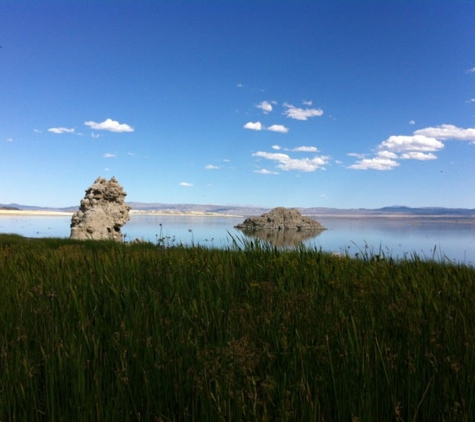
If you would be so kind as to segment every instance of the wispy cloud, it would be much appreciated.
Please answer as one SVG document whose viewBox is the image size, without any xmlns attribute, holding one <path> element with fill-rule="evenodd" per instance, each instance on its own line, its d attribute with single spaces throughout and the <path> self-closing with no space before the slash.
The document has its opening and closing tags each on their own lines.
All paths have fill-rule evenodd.
<svg viewBox="0 0 475 422">
<path fill-rule="evenodd" d="M 49 128 L 48 131 L 49 132 L 57 134 L 70 133 L 74 133 L 74 128 L 55 127 L 51 128 Z"/>
<path fill-rule="evenodd" d="M 102 156 L 105 158 L 115 158 L 116 156 L 116 154 L 112 153 L 106 153 Z"/>
<path fill-rule="evenodd" d="M 273 111 L 273 107 L 271 103 L 268 101 L 263 101 L 256 106 L 256 107 L 260 109 L 266 114 L 267 114 Z"/>
<path fill-rule="evenodd" d="M 91 132 L 91 137 L 94 138 L 99 138 L 101 135 L 100 134 L 92 133 Z"/>
<path fill-rule="evenodd" d="M 367 154 L 361 153 L 357 153 L 351 152 L 346 154 L 349 155 L 347 156 L 354 157 L 360 159 L 361 159 L 365 158 Z"/>
<path fill-rule="evenodd" d="M 391 170 L 401 165 L 396 159 L 427 161 L 425 160 L 432 160 L 438 158 L 432 153 L 444 148 L 444 144 L 436 139 L 431 137 L 427 137 L 422 135 L 413 135 L 411 136 L 391 136 L 377 147 L 376 157 L 372 158 L 363 158 L 364 155 L 360 158 L 358 154 L 352 154 L 361 159 L 347 168 L 351 169 L 364 170 L 370 169 L 377 170 Z"/>
<path fill-rule="evenodd" d="M 416 122 L 414 120 L 410 120 L 409 123 L 410 125 L 414 125 Z"/>
<path fill-rule="evenodd" d="M 267 175 L 275 175 L 280 173 L 266 169 L 260 169 L 258 170 L 254 170 L 254 173 L 262 174 Z"/>
<path fill-rule="evenodd" d="M 442 140 L 456 140 L 467 141 L 471 143 L 475 144 L 475 128 L 468 128 L 466 129 L 457 127 L 453 125 L 448 124 L 444 124 L 436 127 L 430 127 L 418 130 L 414 132 L 414 134 L 432 137 Z"/>
<path fill-rule="evenodd" d="M 324 169 L 324 167 L 329 161 L 329 156 L 316 156 L 312 158 L 303 158 L 299 159 L 291 158 L 289 155 L 281 153 L 271 153 L 260 151 L 253 154 L 253 156 L 270 160 L 277 161 L 278 163 L 277 167 L 281 170 L 288 171 L 292 171 L 292 170 L 304 172 L 312 172 L 318 169 Z"/>
<path fill-rule="evenodd" d="M 191 183 L 186 182 L 183 182 L 179 183 L 180 186 L 185 187 L 193 187 L 193 184 Z"/>
<path fill-rule="evenodd" d="M 298 152 L 318 152 L 318 148 L 317 148 L 313 146 L 300 146 L 292 149 L 291 151 Z"/>
<path fill-rule="evenodd" d="M 104 121 L 100 123 L 97 123 L 93 121 L 88 121 L 84 123 L 84 124 L 92 129 L 97 130 L 105 130 L 113 132 L 132 132 L 135 130 L 130 125 L 123 123 L 122 124 L 109 118 Z"/>
<path fill-rule="evenodd" d="M 42 131 L 36 128 L 33 130 L 35 133 L 42 133 Z"/>
<path fill-rule="evenodd" d="M 400 155 L 399 159 L 410 159 L 424 161 L 437 159 L 437 156 L 432 153 L 424 153 L 422 152 L 412 151 Z"/>
<path fill-rule="evenodd" d="M 380 150 L 382 151 L 378 151 L 377 156 L 380 158 L 393 159 L 397 159 L 398 157 L 399 156 L 395 153 L 390 151 L 384 150 Z M 359 158 L 363 158 L 365 157 L 361 157 Z M 356 154 L 355 156 L 357 156 Z"/>
<path fill-rule="evenodd" d="M 283 125 L 281 125 L 275 124 L 268 127 L 267 128 L 263 126 L 261 122 L 257 121 L 258 122 L 250 122 L 246 123 L 243 127 L 246 129 L 258 131 L 266 130 L 274 132 L 283 133 L 288 133 L 289 129 Z"/>
<path fill-rule="evenodd" d="M 475 73 L 475 67 L 472 68 L 467 70 L 467 73 Z"/>
<path fill-rule="evenodd" d="M 377 157 L 373 158 L 365 158 L 350 166 L 348 168 L 352 169 L 363 170 L 373 169 L 374 170 L 390 170 L 401 165 L 397 161 L 385 158 Z"/>
<path fill-rule="evenodd" d="M 259 131 L 263 130 L 262 129 L 262 125 L 259 121 L 257 122 L 249 122 L 244 125 L 244 128 L 247 129 Z"/>
<path fill-rule="evenodd" d="M 444 144 L 433 137 L 420 134 L 416 134 L 411 136 L 391 136 L 380 144 L 378 148 L 380 150 L 385 150 L 398 153 L 399 152 L 409 152 L 413 151 L 424 152 L 432 152 L 443 148 Z"/>
<path fill-rule="evenodd" d="M 286 127 L 282 125 L 275 124 L 270 126 L 266 129 L 269 131 L 283 133 L 288 133 L 289 131 L 290 130 Z"/>
<path fill-rule="evenodd" d="M 205 166 L 205 169 L 210 170 L 220 169 L 218 168 L 220 167 L 213 165 L 209 164 Z"/>
<path fill-rule="evenodd" d="M 293 106 L 293 105 L 286 103 L 283 105 L 288 109 L 284 111 L 284 115 L 290 118 L 304 121 L 309 119 L 309 118 L 322 116 L 324 113 L 322 109 L 308 108 L 305 109 Z"/>
<path fill-rule="evenodd" d="M 443 125 L 421 129 L 414 131 L 412 135 L 397 135 L 391 136 L 377 147 L 376 157 L 372 158 L 365 158 L 356 154 L 347 154 L 360 159 L 354 164 L 349 166 L 350 169 L 362 169 L 391 170 L 400 165 L 396 160 L 412 160 L 425 161 L 437 159 L 436 153 L 446 147 L 442 141 L 466 141 L 475 146 L 475 128 L 461 128 L 448 124 Z"/>
<path fill-rule="evenodd" d="M 278 145 L 272 145 L 272 149 L 276 150 L 280 150 L 282 147 Z"/>
</svg>

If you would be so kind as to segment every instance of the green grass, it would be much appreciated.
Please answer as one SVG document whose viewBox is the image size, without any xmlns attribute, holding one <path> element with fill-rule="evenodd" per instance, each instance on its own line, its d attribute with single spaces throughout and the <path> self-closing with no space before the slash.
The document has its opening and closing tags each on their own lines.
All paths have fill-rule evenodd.
<svg viewBox="0 0 475 422">
<path fill-rule="evenodd" d="M 475 269 L 467 266 L 419 260 L 417 256 L 397 262 L 388 257 L 337 257 L 304 247 L 280 252 L 263 243 L 238 241 L 228 250 L 214 250 L 198 247 L 159 247 L 149 243 L 127 244 L 59 239 L 27 239 L 11 235 L 0 235 L 0 421 L 355 421 L 471 421 L 475 412 Z"/>
</svg>

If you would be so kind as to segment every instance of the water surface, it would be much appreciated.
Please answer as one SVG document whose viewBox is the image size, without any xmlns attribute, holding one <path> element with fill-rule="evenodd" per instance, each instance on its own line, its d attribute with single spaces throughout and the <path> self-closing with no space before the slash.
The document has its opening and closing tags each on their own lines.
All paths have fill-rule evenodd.
<svg viewBox="0 0 475 422">
<path fill-rule="evenodd" d="M 376 254 L 381 251 L 396 258 L 410 257 L 414 253 L 423 258 L 449 259 L 453 261 L 475 265 L 475 221 L 425 218 L 416 219 L 406 218 L 336 218 L 327 217 L 318 219 L 328 230 L 316 233 L 313 237 L 296 239 L 286 234 L 267 235 L 267 240 L 281 243 L 294 244 L 302 241 L 306 245 L 332 252 L 347 253 L 353 256 L 367 252 Z M 137 238 L 155 243 L 160 242 L 170 246 L 180 244 L 205 246 L 219 248 L 231 246 L 231 236 L 239 240 L 247 237 L 233 226 L 242 222 L 244 218 L 173 216 L 154 215 L 152 216 L 132 215 L 130 220 L 122 229 L 125 239 L 130 241 Z M 0 233 L 14 233 L 29 237 L 70 237 L 70 216 L 11 216 L 1 215 L 0 220 Z"/>
</svg>

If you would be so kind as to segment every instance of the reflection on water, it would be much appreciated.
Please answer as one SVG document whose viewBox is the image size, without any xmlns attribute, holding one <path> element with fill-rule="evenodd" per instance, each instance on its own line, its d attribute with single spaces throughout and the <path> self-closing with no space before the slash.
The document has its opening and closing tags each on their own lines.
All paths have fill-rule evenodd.
<svg viewBox="0 0 475 422">
<path fill-rule="evenodd" d="M 239 229 L 245 236 L 258 239 L 271 244 L 275 247 L 281 247 L 296 246 L 302 243 L 306 240 L 310 240 L 315 238 L 321 234 L 322 230 L 306 230 L 304 231 L 292 229 L 271 230 L 269 229 Z"/>
<path fill-rule="evenodd" d="M 264 234 L 261 239 L 276 245 L 294 245 L 301 242 L 310 247 L 332 252 L 334 251 L 354 256 L 368 251 L 378 253 L 380 249 L 386 254 L 395 258 L 410 257 L 413 252 L 422 258 L 445 258 L 458 262 L 475 265 L 475 219 L 460 220 L 435 218 L 410 219 L 404 218 L 336 218 L 323 217 L 318 220 L 329 229 L 318 233 L 302 232 L 294 232 L 289 235 L 309 236 L 292 239 L 288 238 L 289 234 L 283 231 Z M 122 229 L 122 233 L 127 236 L 127 240 L 140 239 L 156 243 L 158 238 L 170 239 L 171 244 L 197 245 L 216 248 L 230 248 L 234 236 L 247 236 L 233 227 L 242 222 L 242 218 L 211 218 L 180 216 L 150 216 L 132 215 L 131 219 Z M 29 237 L 69 237 L 71 216 L 0 216 L 0 233 L 14 233 Z"/>
</svg>

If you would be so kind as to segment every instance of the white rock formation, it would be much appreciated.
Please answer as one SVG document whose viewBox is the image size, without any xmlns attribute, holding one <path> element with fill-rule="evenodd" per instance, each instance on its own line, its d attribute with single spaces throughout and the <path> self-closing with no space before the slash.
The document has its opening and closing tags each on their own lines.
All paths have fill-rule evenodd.
<svg viewBox="0 0 475 422">
<path fill-rule="evenodd" d="M 116 179 L 113 176 L 108 182 L 105 178 L 98 177 L 90 188 L 87 189 L 85 197 L 81 201 L 79 210 L 72 216 L 71 225 L 71 238 L 84 240 L 88 239 L 99 240 L 109 240 L 122 241 L 121 227 L 129 220 L 129 212 L 130 208 L 125 202 L 126 193 Z"/>
<path fill-rule="evenodd" d="M 242 223 L 234 227 L 241 229 L 254 230 L 262 229 L 277 230 L 291 229 L 300 231 L 309 230 L 316 231 L 325 230 L 325 228 L 318 222 L 309 217 L 302 216 L 299 210 L 293 208 L 289 209 L 282 207 L 277 207 L 259 217 L 249 217 Z"/>
</svg>

